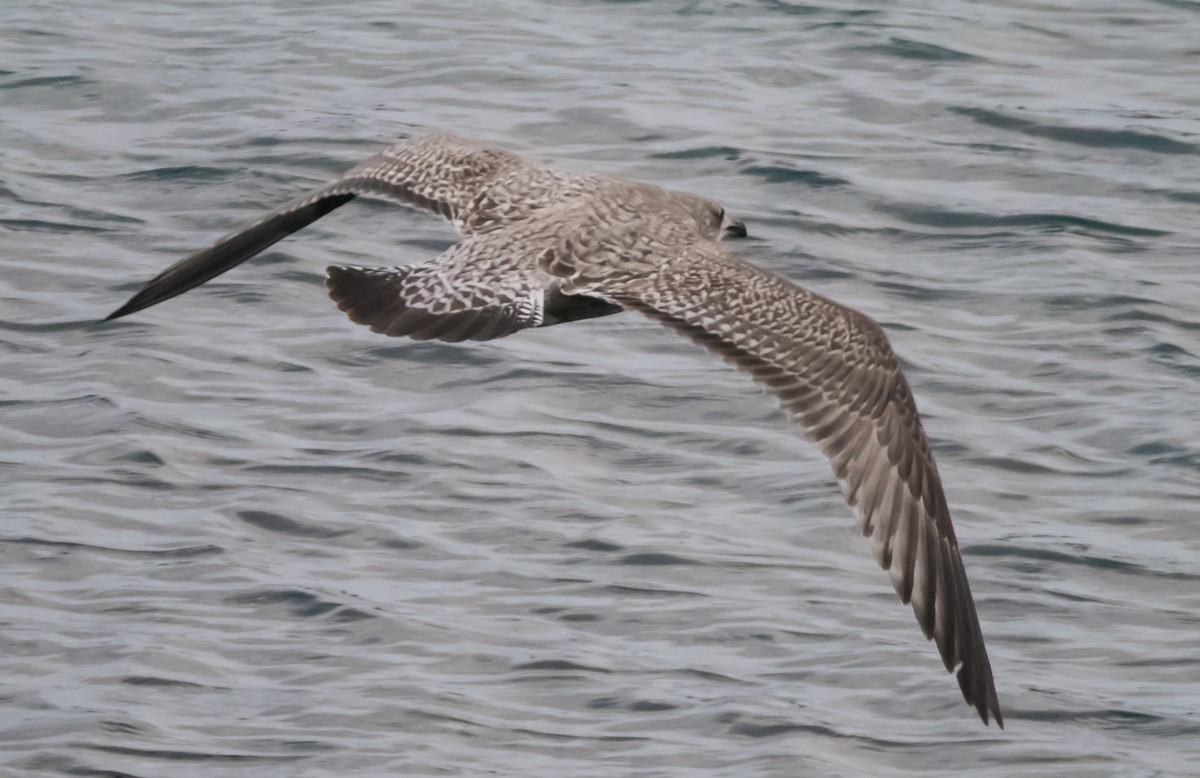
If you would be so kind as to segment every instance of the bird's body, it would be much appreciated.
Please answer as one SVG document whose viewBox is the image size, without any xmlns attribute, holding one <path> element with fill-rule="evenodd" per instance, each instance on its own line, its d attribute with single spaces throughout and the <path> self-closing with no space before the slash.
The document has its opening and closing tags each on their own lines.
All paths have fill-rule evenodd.
<svg viewBox="0 0 1200 778">
<path fill-rule="evenodd" d="M 725 235 L 745 235 L 745 228 L 708 199 L 609 176 L 563 172 L 453 135 L 436 134 L 397 143 L 332 181 L 167 269 L 108 318 L 117 318 L 171 298 L 231 268 L 359 195 L 386 197 L 438 213 L 453 221 L 463 239 L 429 263 L 393 268 L 329 267 L 327 286 L 334 301 L 354 321 L 388 335 L 449 341 L 493 339 L 525 329 L 635 310 L 687 336 L 749 374 L 776 397 L 787 414 L 829 458 L 845 498 L 902 600 L 911 603 L 923 633 L 936 641 L 947 670 L 955 669 L 965 698 L 983 718 L 1003 723 L 987 654 L 938 473 L 910 391 L 882 329 L 868 317 L 732 256 L 717 243 Z"/>
</svg>

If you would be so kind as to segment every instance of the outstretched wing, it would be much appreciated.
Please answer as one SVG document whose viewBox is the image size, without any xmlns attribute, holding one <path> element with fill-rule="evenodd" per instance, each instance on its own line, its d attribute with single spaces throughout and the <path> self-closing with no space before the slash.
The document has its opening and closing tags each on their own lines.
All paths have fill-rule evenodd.
<svg viewBox="0 0 1200 778">
<path fill-rule="evenodd" d="M 258 221 L 224 237 L 211 246 L 186 257 L 163 271 L 107 319 L 119 318 L 175 297 L 229 270 L 360 195 L 380 196 L 427 209 L 450 219 L 462 228 L 473 219 L 472 204 L 499 175 L 527 166 L 518 156 L 446 134 L 436 134 L 400 142 L 369 158 L 331 182 L 280 207 Z"/>
<path fill-rule="evenodd" d="M 644 263 L 614 264 L 606 268 L 578 256 L 546 257 L 547 270 L 569 278 L 578 292 L 596 295 L 640 312 L 690 337 L 752 376 L 770 392 L 830 460 L 845 499 L 855 510 L 860 531 L 872 540 L 875 558 L 888 573 L 902 601 L 911 604 L 924 635 L 935 640 L 948 672 L 959 666 L 957 677 L 965 698 L 987 723 L 990 714 L 1003 726 L 989 661 L 937 469 L 906 380 L 881 328 L 870 318 L 724 253 L 714 244 L 703 242 L 678 248 L 672 257 L 649 269 Z"/>
</svg>

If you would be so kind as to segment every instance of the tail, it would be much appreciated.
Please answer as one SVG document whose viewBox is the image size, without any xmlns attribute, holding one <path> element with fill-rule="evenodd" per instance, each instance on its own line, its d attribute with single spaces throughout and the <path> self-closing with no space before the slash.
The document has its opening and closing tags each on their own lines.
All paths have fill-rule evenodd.
<svg viewBox="0 0 1200 778">
<path fill-rule="evenodd" d="M 456 299 L 453 292 L 439 287 L 435 264 L 388 268 L 370 268 L 347 266 L 328 266 L 326 284 L 329 295 L 343 312 L 355 323 L 368 326 L 372 331 L 390 336 L 405 336 L 418 340 L 434 339 L 449 342 L 488 340 L 506 336 L 525 328 L 539 326 L 542 321 L 544 296 L 541 289 L 531 288 L 517 298 L 481 301 L 466 290 L 463 298 Z M 431 290 L 441 295 L 432 298 Z"/>
</svg>

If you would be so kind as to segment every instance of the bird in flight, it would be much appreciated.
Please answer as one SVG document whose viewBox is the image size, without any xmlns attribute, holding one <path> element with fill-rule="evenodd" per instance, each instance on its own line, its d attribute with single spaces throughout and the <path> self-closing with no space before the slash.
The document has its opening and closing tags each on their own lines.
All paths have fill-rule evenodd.
<svg viewBox="0 0 1200 778">
<path fill-rule="evenodd" d="M 707 198 L 605 175 L 564 172 L 458 136 L 437 133 L 402 141 L 369 158 L 338 177 L 165 269 L 107 319 L 119 318 L 175 297 L 221 274 L 360 195 L 386 198 L 435 212 L 452 221 L 462 239 L 433 260 L 410 266 L 375 268 L 334 265 L 327 269 L 327 289 L 337 306 L 356 322 L 384 335 L 450 341 L 495 339 L 523 330 L 634 310 L 692 339 L 757 380 L 829 459 L 844 497 L 901 600 L 910 603 L 924 636 L 935 641 L 947 671 L 955 671 L 964 697 L 983 719 L 1004 726 L 989 661 L 940 478 L 908 384 L 882 329 L 871 318 L 744 261 L 722 248 L 721 238 L 746 236 L 745 226 Z"/>
</svg>

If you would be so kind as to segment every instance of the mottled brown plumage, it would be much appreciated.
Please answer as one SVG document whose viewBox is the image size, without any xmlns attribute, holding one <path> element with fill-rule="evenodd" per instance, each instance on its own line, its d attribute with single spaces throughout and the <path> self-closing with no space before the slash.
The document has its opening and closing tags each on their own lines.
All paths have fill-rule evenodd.
<svg viewBox="0 0 1200 778">
<path fill-rule="evenodd" d="M 382 196 L 427 209 L 451 219 L 464 239 L 430 262 L 392 269 L 331 266 L 327 284 L 332 299 L 356 322 L 388 335 L 449 341 L 492 339 L 524 329 L 634 310 L 668 326 L 724 358 L 761 384 L 830 460 L 844 496 L 901 599 L 912 606 L 923 633 L 935 640 L 947 670 L 955 670 L 964 696 L 985 721 L 1003 722 L 986 650 L 937 469 L 906 380 L 881 328 L 870 318 L 734 257 L 717 244 L 724 235 L 746 233 L 719 205 L 703 198 L 613 177 L 562 172 L 468 140 L 439 133 L 398 143 L 323 186 L 167 269 L 109 318 L 120 317 L 173 297 L 225 271 L 359 195 Z"/>
</svg>

